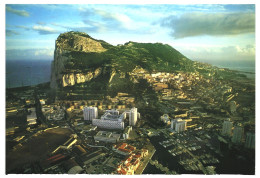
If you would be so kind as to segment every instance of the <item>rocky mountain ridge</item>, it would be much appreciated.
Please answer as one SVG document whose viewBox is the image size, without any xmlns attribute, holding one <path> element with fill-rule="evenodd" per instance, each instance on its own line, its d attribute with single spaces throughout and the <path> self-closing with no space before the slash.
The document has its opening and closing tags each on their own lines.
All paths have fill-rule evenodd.
<svg viewBox="0 0 260 178">
<path fill-rule="evenodd" d="M 87 82 L 101 75 L 104 76 L 108 76 L 109 80 L 106 82 L 111 82 L 117 72 L 120 76 L 125 76 L 132 72 L 137 67 L 141 68 L 149 72 L 160 71 L 188 70 L 192 70 L 192 61 L 188 59 L 179 52 L 170 46 L 159 43 L 151 44 L 153 43 L 141 43 L 129 42 L 123 45 L 114 46 L 101 40 L 97 40 L 82 32 L 65 32 L 67 33 L 60 34 L 56 41 L 54 55 L 54 60 L 52 64 L 51 77 L 51 88 L 55 88 L 71 86 L 81 83 Z"/>
<path fill-rule="evenodd" d="M 70 60 L 71 58 L 69 54 L 73 51 L 73 52 L 78 51 L 86 53 L 94 53 L 92 52 L 98 53 L 106 51 L 106 49 L 102 46 L 100 42 L 91 39 L 91 37 L 84 33 L 76 32 L 78 33 L 72 32 L 68 32 L 70 33 L 64 33 L 59 36 L 56 41 L 55 46 L 54 56 L 54 60 L 52 64 L 51 75 L 51 88 L 56 88 L 59 86 L 65 87 L 68 86 L 72 86 L 78 83 L 89 81 L 93 78 L 94 78 L 100 74 L 100 68 L 86 73 L 76 72 L 67 68 L 66 65 Z"/>
</svg>

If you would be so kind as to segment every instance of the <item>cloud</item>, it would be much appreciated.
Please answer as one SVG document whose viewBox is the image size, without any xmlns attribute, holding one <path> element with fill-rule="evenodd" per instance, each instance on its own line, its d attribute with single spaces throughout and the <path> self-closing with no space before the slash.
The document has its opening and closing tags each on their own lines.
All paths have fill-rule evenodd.
<svg viewBox="0 0 260 178">
<path fill-rule="evenodd" d="M 246 56 L 249 56 L 254 57 L 255 55 L 255 46 L 251 45 L 248 45 L 244 47 L 242 47 L 238 45 L 234 46 L 230 46 L 221 48 L 221 50 L 222 52 L 227 54 L 229 53 L 234 54 L 238 57 L 242 57 L 242 58 Z"/>
<path fill-rule="evenodd" d="M 253 13 L 196 13 L 188 13 L 184 14 L 179 17 L 175 16 L 171 16 L 164 18 L 160 25 L 170 28 L 172 31 L 172 36 L 176 38 L 181 38 L 205 35 L 219 36 L 220 35 L 236 35 L 246 33 L 251 33 L 255 32 L 255 14 Z"/>
<path fill-rule="evenodd" d="M 6 59 L 9 60 L 18 60 L 39 59 L 44 59 L 49 60 L 53 59 L 54 53 L 54 49 L 50 48 L 38 48 L 36 49 L 12 49 L 6 50 Z"/>
<path fill-rule="evenodd" d="M 99 15 L 103 20 L 108 21 L 109 21 L 121 24 L 124 25 L 122 24 L 130 23 L 131 21 L 131 20 L 127 15 L 123 14 L 116 13 L 112 13 L 102 10 L 96 9 L 94 9 L 92 10 L 94 14 Z"/>
<path fill-rule="evenodd" d="M 39 25 L 35 25 L 31 27 L 27 26 L 19 25 L 15 25 L 17 26 L 13 26 L 20 29 L 23 29 L 27 31 L 35 31 L 39 33 L 40 35 L 44 35 L 53 34 L 60 33 L 59 31 L 55 30 L 55 29 L 48 26 Z"/>
<path fill-rule="evenodd" d="M 37 49 L 34 51 L 34 55 L 37 56 L 47 56 L 52 57 L 54 53 L 54 50 L 52 49 Z"/>
<path fill-rule="evenodd" d="M 190 45 L 184 46 L 177 46 L 175 45 L 181 53 L 182 53 L 189 58 L 193 60 L 212 61 L 226 61 L 231 63 L 232 62 L 234 63 L 238 61 L 255 61 L 255 46 L 253 45 L 249 45 L 241 46 L 237 45 L 221 46 L 214 46 L 216 45 L 210 46 L 205 45 L 199 46 Z"/>
<path fill-rule="evenodd" d="M 50 27 L 46 26 L 38 25 L 36 25 L 31 28 L 36 31 L 40 34 L 42 35 L 51 34 L 55 34 L 60 32 Z"/>
<path fill-rule="evenodd" d="M 30 27 L 22 26 L 24 25 L 19 25 L 15 26 L 15 27 L 27 30 L 30 30 Z"/>
<path fill-rule="evenodd" d="M 103 26 L 110 27 L 114 26 L 114 28 L 123 26 L 123 18 L 120 19 L 120 15 L 104 11 L 105 10 L 95 9 L 96 8 L 89 9 L 83 8 L 79 8 L 79 10 L 83 18 L 84 18 L 83 21 L 86 25 L 97 27 L 101 27 Z M 130 20 L 125 15 L 124 18 Z M 95 24 L 99 24 L 98 26 Z M 96 20 L 93 20 L 94 18 Z M 92 20 L 90 20 L 91 18 Z"/>
<path fill-rule="evenodd" d="M 6 32 L 6 36 L 8 36 L 19 35 L 19 33 L 13 30 L 8 30 L 7 28 Z"/>
<path fill-rule="evenodd" d="M 18 10 L 14 9 L 9 6 L 6 6 L 6 10 L 9 12 L 20 16 L 29 17 L 30 15 L 27 11 L 23 10 Z"/>
<path fill-rule="evenodd" d="M 41 21 L 38 21 L 37 24 L 40 25 L 46 25 L 46 23 Z"/>
<path fill-rule="evenodd" d="M 82 21 L 84 22 L 86 26 L 84 28 L 89 31 L 96 32 L 117 32 L 138 33 L 147 33 L 147 34 L 151 33 L 149 28 L 142 23 L 141 23 L 137 21 L 133 21 L 129 16 L 124 13 L 112 12 L 100 9 L 94 8 L 83 8 L 81 7 L 78 9 L 83 19 Z"/>
</svg>

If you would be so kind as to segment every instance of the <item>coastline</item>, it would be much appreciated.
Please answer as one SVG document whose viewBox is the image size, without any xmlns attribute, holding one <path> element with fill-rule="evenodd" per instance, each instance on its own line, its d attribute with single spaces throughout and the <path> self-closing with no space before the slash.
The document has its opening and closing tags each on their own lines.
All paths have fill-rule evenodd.
<svg viewBox="0 0 260 178">
<path fill-rule="evenodd" d="M 40 62 L 41 63 L 35 63 L 39 61 L 31 61 L 25 60 L 25 64 L 21 65 L 20 64 L 19 71 L 15 70 L 18 66 L 10 66 L 11 62 L 12 63 L 16 64 L 15 61 L 6 61 L 6 73 L 5 77 L 6 89 L 10 89 L 24 87 L 37 86 L 37 85 L 46 83 L 50 82 L 50 73 L 48 74 L 48 70 L 50 72 L 51 64 L 51 60 L 40 60 Z M 244 74 L 248 77 L 246 78 L 254 79 L 255 77 L 255 66 L 235 67 L 226 66 L 217 64 L 209 64 L 216 67 L 225 69 L 240 73 L 240 74 Z M 35 70 L 31 68 L 35 68 L 39 70 Z M 23 68 L 25 70 L 20 70 Z M 23 61 L 19 61 L 20 63 Z"/>
</svg>

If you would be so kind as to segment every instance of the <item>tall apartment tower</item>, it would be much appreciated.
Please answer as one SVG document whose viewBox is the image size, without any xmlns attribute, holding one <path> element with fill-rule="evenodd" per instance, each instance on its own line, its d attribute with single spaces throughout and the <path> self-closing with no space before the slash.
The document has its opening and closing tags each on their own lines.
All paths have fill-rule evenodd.
<svg viewBox="0 0 260 178">
<path fill-rule="evenodd" d="M 241 124 L 239 124 L 236 126 L 235 127 L 233 131 L 232 142 L 235 143 L 241 143 L 243 136 L 244 133 L 243 128 Z"/>
<path fill-rule="evenodd" d="M 84 107 L 83 112 L 84 120 L 88 120 L 91 121 L 92 119 L 96 119 L 98 116 L 98 111 L 97 107 Z"/>
<path fill-rule="evenodd" d="M 223 124 L 222 130 L 221 134 L 222 132 L 222 135 L 231 136 L 232 132 L 233 123 L 229 120 L 231 119 L 226 119 L 228 120 L 225 120 Z"/>
<path fill-rule="evenodd" d="M 175 130 L 177 133 L 182 132 L 186 130 L 186 121 L 181 121 L 176 123 Z"/>
<path fill-rule="evenodd" d="M 131 126 L 135 126 L 137 122 L 137 107 L 136 109 L 135 107 L 131 109 L 129 113 L 129 125 Z"/>
<path fill-rule="evenodd" d="M 186 130 L 187 125 L 186 121 L 184 121 L 181 119 L 173 119 L 171 122 L 171 130 L 172 128 L 175 132 L 179 132 L 178 133 Z"/>
<path fill-rule="evenodd" d="M 245 147 L 251 149 L 255 149 L 255 134 L 250 132 L 249 131 L 246 135 L 245 143 Z"/>
</svg>

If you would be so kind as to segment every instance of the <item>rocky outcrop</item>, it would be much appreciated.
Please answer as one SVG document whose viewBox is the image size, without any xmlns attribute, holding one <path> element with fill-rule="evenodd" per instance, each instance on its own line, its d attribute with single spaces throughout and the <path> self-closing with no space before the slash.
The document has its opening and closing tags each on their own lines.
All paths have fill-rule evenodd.
<svg viewBox="0 0 260 178">
<path fill-rule="evenodd" d="M 100 53 L 106 51 L 106 50 L 99 41 L 96 41 L 86 34 L 81 32 L 67 32 L 69 33 L 64 33 L 59 36 L 56 41 L 54 55 L 54 61 L 52 62 L 51 73 L 51 82 L 50 84 L 51 88 L 56 88 L 61 87 L 72 86 L 78 83 L 81 83 L 89 81 L 93 78 L 97 77 L 101 72 L 101 68 L 95 69 L 91 69 L 86 72 L 76 72 L 65 65 L 70 61 L 75 61 L 78 59 L 72 59 L 70 53 L 73 52 L 83 52 L 87 54 L 95 52 L 96 53 Z"/>
<path fill-rule="evenodd" d="M 97 79 L 98 86 L 105 88 L 115 80 L 125 81 L 129 80 L 132 73 L 139 68 L 150 72 L 161 71 L 159 72 L 180 71 L 195 71 L 193 61 L 189 60 L 178 51 L 170 46 L 159 43 L 151 44 L 153 43 L 143 43 L 129 42 L 123 45 L 114 46 L 101 40 L 94 39 L 85 33 L 79 32 L 68 32 L 61 34 L 57 39 L 54 54 L 54 60 L 52 65 L 51 84 L 51 88 L 72 86 L 79 83 L 87 82 L 100 75 Z M 134 79 L 134 83 L 139 82 Z"/>
<path fill-rule="evenodd" d="M 89 81 L 94 78 L 95 78 L 100 75 L 101 71 L 101 68 L 96 69 L 94 72 L 90 72 L 83 74 L 85 73 L 79 73 L 73 74 L 75 73 L 64 74 L 62 77 L 62 86 L 64 87 L 68 86 L 72 86 L 76 84 L 83 83 Z"/>
<path fill-rule="evenodd" d="M 51 88 L 57 88 L 60 80 L 62 79 L 63 75 L 64 74 L 62 74 L 65 69 L 65 64 L 68 60 L 69 59 L 66 54 L 69 53 L 65 50 L 60 49 L 62 48 L 55 48 L 54 57 L 54 61 L 52 62 L 51 71 L 51 80 L 50 84 Z"/>
<path fill-rule="evenodd" d="M 101 45 L 101 43 L 91 38 L 91 37 L 84 33 L 80 32 L 68 32 L 70 33 L 65 33 L 60 35 L 56 41 L 56 48 L 65 49 L 70 51 L 74 51 L 89 52 L 103 52 L 107 50 Z"/>
</svg>

